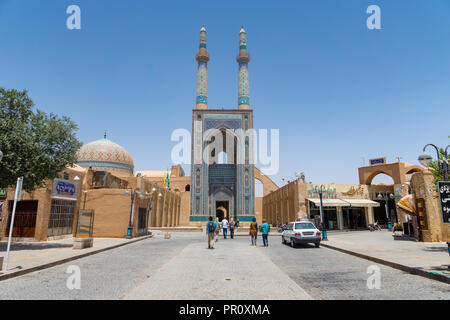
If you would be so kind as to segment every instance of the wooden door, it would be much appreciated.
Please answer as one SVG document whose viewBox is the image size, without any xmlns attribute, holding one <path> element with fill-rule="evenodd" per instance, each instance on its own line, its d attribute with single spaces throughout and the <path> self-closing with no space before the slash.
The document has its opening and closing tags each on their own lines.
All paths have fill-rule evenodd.
<svg viewBox="0 0 450 320">
<path fill-rule="evenodd" d="M 17 204 L 14 221 L 14 226 L 12 234 L 13 237 L 18 237 L 33 238 L 35 235 L 36 220 L 37 216 L 38 201 L 19 201 Z M 13 201 L 10 201 L 9 208 L 8 231 L 8 236 L 9 234 L 13 205 Z"/>
</svg>

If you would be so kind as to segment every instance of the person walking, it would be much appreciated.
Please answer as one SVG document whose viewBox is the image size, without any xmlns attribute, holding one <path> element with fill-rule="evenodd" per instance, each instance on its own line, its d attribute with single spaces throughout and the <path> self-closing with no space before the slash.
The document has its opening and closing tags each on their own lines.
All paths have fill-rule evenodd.
<svg viewBox="0 0 450 320">
<path fill-rule="evenodd" d="M 315 215 L 314 218 L 314 223 L 316 227 L 316 228 L 320 230 L 321 226 L 321 220 L 320 215 Z"/>
<path fill-rule="evenodd" d="M 268 246 L 269 245 L 268 240 L 268 236 L 270 229 L 270 227 L 266 220 L 264 218 L 263 222 L 264 223 L 260 226 L 263 240 L 263 244 L 264 246 Z"/>
<path fill-rule="evenodd" d="M 220 230 L 221 226 L 221 223 L 220 223 L 218 218 L 216 216 L 216 232 L 215 241 L 217 242 L 219 239 Z"/>
<path fill-rule="evenodd" d="M 251 237 L 251 241 L 253 246 L 256 246 L 257 244 L 257 236 L 258 228 L 256 220 L 257 219 L 253 217 L 252 219 L 252 223 L 250 225 L 250 230 L 249 234 Z"/>
<path fill-rule="evenodd" d="M 234 239 L 234 234 L 235 224 L 232 218 L 229 225 L 230 233 L 230 238 L 233 239 Z"/>
<path fill-rule="evenodd" d="M 206 225 L 206 231 L 208 238 L 208 249 L 214 249 L 214 244 L 216 229 L 216 222 L 214 222 L 212 217 L 210 215 L 209 220 Z"/>
<path fill-rule="evenodd" d="M 227 240 L 227 233 L 229 224 L 227 219 L 225 217 L 222 221 L 223 235 L 225 240 L 226 238 Z"/>
<path fill-rule="evenodd" d="M 239 219 L 236 219 L 235 226 L 235 232 L 237 232 L 239 227 Z"/>
</svg>

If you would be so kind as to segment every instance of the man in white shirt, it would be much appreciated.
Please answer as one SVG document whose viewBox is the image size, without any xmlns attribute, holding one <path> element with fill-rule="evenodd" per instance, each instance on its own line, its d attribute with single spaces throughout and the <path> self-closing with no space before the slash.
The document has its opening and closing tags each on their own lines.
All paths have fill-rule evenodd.
<svg viewBox="0 0 450 320">
<path fill-rule="evenodd" d="M 222 225 L 223 231 L 224 239 L 227 239 L 228 222 L 228 221 L 225 217 L 222 221 Z"/>
</svg>

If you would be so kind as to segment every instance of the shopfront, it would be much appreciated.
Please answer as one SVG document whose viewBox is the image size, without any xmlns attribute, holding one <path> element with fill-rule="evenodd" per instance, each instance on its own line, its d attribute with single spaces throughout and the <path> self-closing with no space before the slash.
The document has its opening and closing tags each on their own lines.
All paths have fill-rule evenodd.
<svg viewBox="0 0 450 320">
<path fill-rule="evenodd" d="M 73 226 L 75 207 L 78 195 L 78 182 L 61 179 L 54 179 L 52 191 L 52 195 L 49 220 L 47 233 L 47 237 L 58 237 L 73 234 Z"/>
<path fill-rule="evenodd" d="M 369 223 L 369 219 L 368 215 L 373 211 L 368 208 L 379 206 L 378 203 L 367 199 L 322 199 L 323 213 L 323 220 L 328 231 L 329 230 L 337 230 L 350 229 L 354 230 L 359 229 L 366 229 Z M 318 215 L 320 218 L 320 199 L 308 198 L 309 206 L 309 219 L 314 220 Z"/>
<path fill-rule="evenodd" d="M 347 205 L 346 203 L 338 199 L 322 199 L 323 213 L 323 220 L 327 230 L 336 230 L 341 229 L 341 224 L 339 221 L 339 213 L 340 209 L 343 205 Z M 309 204 L 309 216 L 311 220 L 315 220 L 318 215 L 320 218 L 320 199 L 314 199 L 308 198 Z"/>
<path fill-rule="evenodd" d="M 365 212 L 364 208 L 343 207 L 342 209 L 343 215 L 343 219 L 344 229 L 362 229 L 367 227 L 367 224 Z"/>
</svg>

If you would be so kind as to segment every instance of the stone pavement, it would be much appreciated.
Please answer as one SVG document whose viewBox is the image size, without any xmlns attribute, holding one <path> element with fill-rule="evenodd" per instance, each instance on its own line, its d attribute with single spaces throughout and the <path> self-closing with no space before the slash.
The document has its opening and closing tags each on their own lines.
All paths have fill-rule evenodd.
<svg viewBox="0 0 450 320">
<path fill-rule="evenodd" d="M 223 300 L 272 299 L 288 299 L 307 300 L 312 299 L 303 289 L 276 265 L 269 258 L 264 252 L 264 248 L 251 246 L 248 242 L 240 241 L 219 239 L 215 244 L 215 249 L 207 249 L 206 234 L 203 242 L 188 244 L 181 252 L 166 263 L 150 278 L 126 294 L 125 299 L 171 299 L 194 300 L 212 300 L 219 299 Z"/>
<path fill-rule="evenodd" d="M 367 231 L 345 232 L 328 232 L 328 237 L 329 241 L 323 241 L 322 244 L 364 255 L 387 261 L 404 266 L 442 275 L 450 278 L 450 270 L 447 269 L 450 262 L 447 246 L 445 242 L 432 243 L 428 242 L 419 242 L 408 240 L 394 240 L 393 233 L 387 230 L 373 232 Z"/>
<path fill-rule="evenodd" d="M 27 271 L 44 265 L 58 262 L 62 260 L 69 260 L 79 256 L 83 256 L 90 253 L 127 244 L 147 237 L 142 237 L 133 239 L 113 238 L 94 238 L 93 247 L 80 250 L 73 249 L 73 237 L 59 240 L 52 240 L 45 242 L 12 242 L 10 252 L 8 266 L 8 270 L 3 270 L 5 266 L 5 260 L 0 271 L 0 279 L 13 274 L 22 274 Z M 6 254 L 7 244 L 6 240 L 0 243 L 0 257 L 5 258 Z"/>
</svg>

